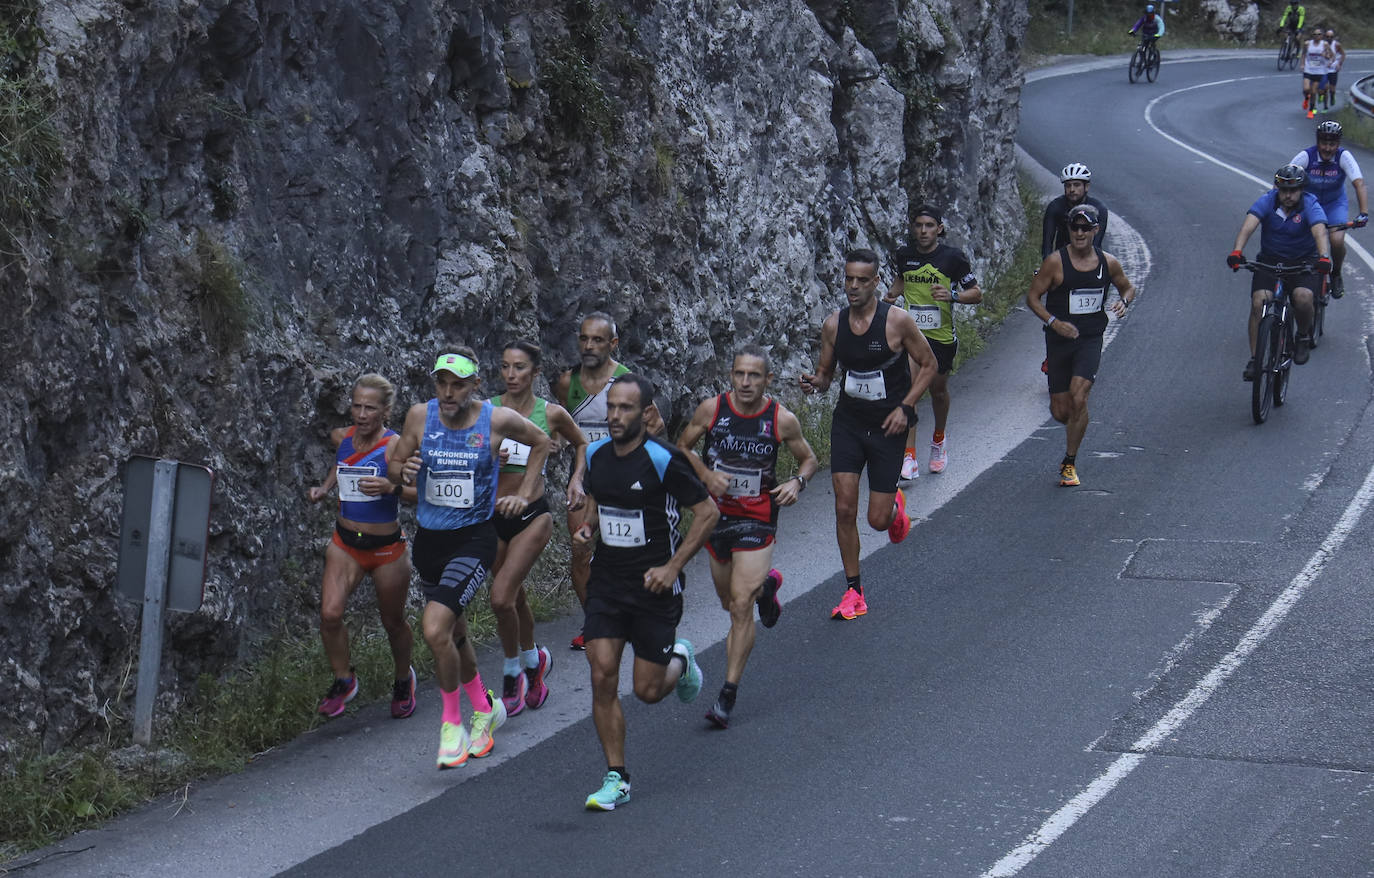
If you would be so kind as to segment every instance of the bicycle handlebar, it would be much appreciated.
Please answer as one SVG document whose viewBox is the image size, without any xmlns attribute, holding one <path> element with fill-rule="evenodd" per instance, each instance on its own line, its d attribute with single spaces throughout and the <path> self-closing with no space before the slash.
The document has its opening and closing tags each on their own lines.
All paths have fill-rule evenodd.
<svg viewBox="0 0 1374 878">
<path fill-rule="evenodd" d="M 1253 261 L 1246 261 L 1237 266 L 1237 270 L 1244 269 L 1251 271 L 1267 271 L 1279 277 L 1289 277 L 1315 273 L 1315 267 L 1309 264 L 1286 265 L 1281 263 L 1277 264 L 1270 264 Z"/>
</svg>

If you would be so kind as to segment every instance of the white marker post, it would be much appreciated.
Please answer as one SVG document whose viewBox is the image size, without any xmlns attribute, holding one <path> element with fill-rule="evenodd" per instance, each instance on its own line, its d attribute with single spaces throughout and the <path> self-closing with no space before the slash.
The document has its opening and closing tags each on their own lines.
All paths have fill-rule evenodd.
<svg viewBox="0 0 1374 878">
<path fill-rule="evenodd" d="M 134 715 L 133 742 L 146 746 L 151 743 L 153 712 L 158 686 L 163 638 L 163 603 L 167 590 L 177 469 L 177 461 L 163 459 L 155 462 L 148 534 L 147 561 L 145 574 L 138 676 Z"/>
</svg>

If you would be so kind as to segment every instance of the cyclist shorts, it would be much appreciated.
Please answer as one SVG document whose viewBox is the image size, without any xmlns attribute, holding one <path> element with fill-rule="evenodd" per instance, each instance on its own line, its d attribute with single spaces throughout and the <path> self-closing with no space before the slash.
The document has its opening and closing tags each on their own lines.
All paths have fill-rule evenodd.
<svg viewBox="0 0 1374 878">
<path fill-rule="evenodd" d="M 1327 74 L 1327 79 L 1326 83 L 1329 87 L 1334 88 L 1337 86 L 1338 78 L 1338 71 L 1334 71 Z"/>
<path fill-rule="evenodd" d="M 1321 288 L 1321 276 L 1314 271 L 1295 276 L 1290 276 L 1284 281 L 1288 289 L 1292 290 L 1300 287 L 1304 287 L 1315 292 Z M 1253 274 L 1251 292 L 1264 290 L 1271 291 L 1277 287 L 1278 279 L 1273 273 L 1257 269 Z"/>
<path fill-rule="evenodd" d="M 1093 382 L 1100 365 L 1103 342 L 1102 333 L 1069 339 L 1057 335 L 1053 338 L 1046 334 L 1046 350 L 1048 389 L 1050 394 L 1065 393 L 1070 390 L 1072 378 L 1080 377 Z"/>
<path fill-rule="evenodd" d="M 497 536 L 493 523 L 489 520 L 455 530 L 431 530 L 418 527 L 412 553 L 414 566 L 419 575 L 426 600 L 443 604 L 459 616 L 484 582 L 497 553 Z"/>
<path fill-rule="evenodd" d="M 1325 203 L 1321 205 L 1326 215 L 1328 226 L 1344 224 L 1349 221 L 1349 204 L 1343 188 L 1340 196 L 1329 205 Z"/>
<path fill-rule="evenodd" d="M 723 515 L 708 538 L 706 547 L 712 558 L 723 563 L 729 563 L 734 552 L 758 550 L 774 544 L 777 524 L 757 519 Z"/>
</svg>

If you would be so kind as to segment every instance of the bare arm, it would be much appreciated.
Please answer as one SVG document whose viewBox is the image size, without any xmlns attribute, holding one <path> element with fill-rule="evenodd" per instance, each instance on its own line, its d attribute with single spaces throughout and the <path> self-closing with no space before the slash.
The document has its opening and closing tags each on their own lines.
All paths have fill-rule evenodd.
<svg viewBox="0 0 1374 878">
<path fill-rule="evenodd" d="M 400 435 L 392 442 L 388 455 L 388 478 L 394 484 L 414 485 L 420 466 L 418 455 L 420 448 L 427 411 L 427 404 L 416 404 L 409 409 Z"/>
<path fill-rule="evenodd" d="M 798 462 L 798 475 L 808 483 L 819 469 L 819 463 L 813 450 L 803 435 L 800 423 L 795 414 L 780 405 L 778 409 L 777 425 L 779 437 Z M 779 506 L 788 506 L 796 503 L 803 488 L 801 483 L 795 479 L 789 479 L 773 489 L 771 493 Z"/>
<path fill-rule="evenodd" d="M 1107 260 L 1109 276 L 1119 293 L 1120 299 L 1111 305 L 1112 312 L 1118 317 L 1124 316 L 1126 309 L 1134 300 L 1137 294 L 1136 290 L 1125 274 L 1120 262 L 1115 257 L 1104 254 Z"/>
<path fill-rule="evenodd" d="M 1357 197 L 1358 213 L 1363 214 L 1367 214 L 1368 210 L 1367 191 L 1365 182 L 1363 178 L 1358 178 L 1352 181 L 1355 192 Z"/>
<path fill-rule="evenodd" d="M 684 429 L 677 442 L 677 447 L 684 452 L 698 478 L 702 480 L 710 494 L 717 497 L 724 495 L 728 487 L 729 481 L 727 474 L 709 469 L 695 450 L 696 445 L 709 428 L 715 412 L 717 397 L 711 397 L 701 402 L 696 409 L 690 422 Z"/>
<path fill-rule="evenodd" d="M 937 371 L 937 361 L 925 337 L 908 313 L 894 309 L 888 311 L 887 333 L 890 338 L 893 333 L 893 322 L 896 321 L 896 331 L 902 347 L 914 366 L 911 387 L 899 406 L 886 417 L 883 424 L 885 434 L 891 436 L 905 432 L 915 420 L 907 415 L 906 409 L 915 405 L 928 388 Z"/>
<path fill-rule="evenodd" d="M 1252 214 L 1247 212 L 1237 236 L 1233 249 L 1233 251 L 1242 251 L 1249 239 L 1258 228 L 1260 223 L 1259 218 Z"/>
<path fill-rule="evenodd" d="M 585 501 L 584 482 L 586 463 L 586 450 L 588 443 L 585 436 L 564 407 L 551 404 L 546 407 L 546 418 L 550 426 L 556 434 L 564 438 L 573 449 L 573 463 L 567 489 L 567 508 L 572 509 L 579 509 Z"/>
<path fill-rule="evenodd" d="M 1068 321 L 1053 320 L 1043 301 L 1048 291 L 1063 281 L 1063 266 L 1059 253 L 1055 252 L 1046 257 L 1037 273 L 1033 278 L 1026 297 L 1027 306 L 1032 313 L 1053 331 L 1067 338 L 1077 338 L 1078 328 Z"/>
<path fill-rule="evenodd" d="M 838 313 L 829 315 L 823 324 L 821 335 L 821 350 L 820 357 L 815 373 L 803 373 L 798 380 L 803 393 L 826 392 L 833 381 L 836 363 L 834 348 L 837 333 Z"/>
<path fill-rule="evenodd" d="M 498 407 L 492 409 L 491 442 L 493 455 L 507 437 L 529 446 L 530 451 L 519 489 L 516 493 L 498 498 L 495 504 L 495 513 L 508 517 L 520 515 L 529 504 L 537 500 L 542 488 L 543 470 L 551 443 L 549 438 L 539 427 L 510 408 Z"/>
</svg>

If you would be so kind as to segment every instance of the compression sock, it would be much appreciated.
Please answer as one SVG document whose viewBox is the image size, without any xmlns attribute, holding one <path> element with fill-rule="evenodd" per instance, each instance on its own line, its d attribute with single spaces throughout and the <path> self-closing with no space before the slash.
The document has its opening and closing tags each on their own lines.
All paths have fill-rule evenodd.
<svg viewBox="0 0 1374 878">
<path fill-rule="evenodd" d="M 904 454 L 913 458 L 916 456 L 915 452 L 915 448 L 912 446 L 907 446 L 904 451 Z"/>
<path fill-rule="evenodd" d="M 722 685 L 718 699 L 727 712 L 733 709 L 736 699 L 738 684 L 727 682 Z"/>
<path fill-rule="evenodd" d="M 856 590 L 859 594 L 863 594 L 860 582 L 860 575 L 856 575 L 852 577 L 846 577 L 847 587 Z"/>
<path fill-rule="evenodd" d="M 462 689 L 467 696 L 475 711 L 488 713 L 492 710 L 492 706 L 481 678 L 478 672 L 473 679 L 462 684 Z"/>
<path fill-rule="evenodd" d="M 518 676 L 521 670 L 521 657 L 518 655 L 514 657 L 505 657 L 503 661 L 503 675 L 507 677 L 513 677 Z"/>
<path fill-rule="evenodd" d="M 442 703 L 442 722 L 462 725 L 460 690 L 446 691 L 441 688 L 440 691 Z"/>
<path fill-rule="evenodd" d="M 538 667 L 539 663 L 539 651 L 537 646 L 528 650 L 521 650 L 520 657 L 521 662 L 524 668 L 529 669 L 534 669 Z"/>
</svg>

